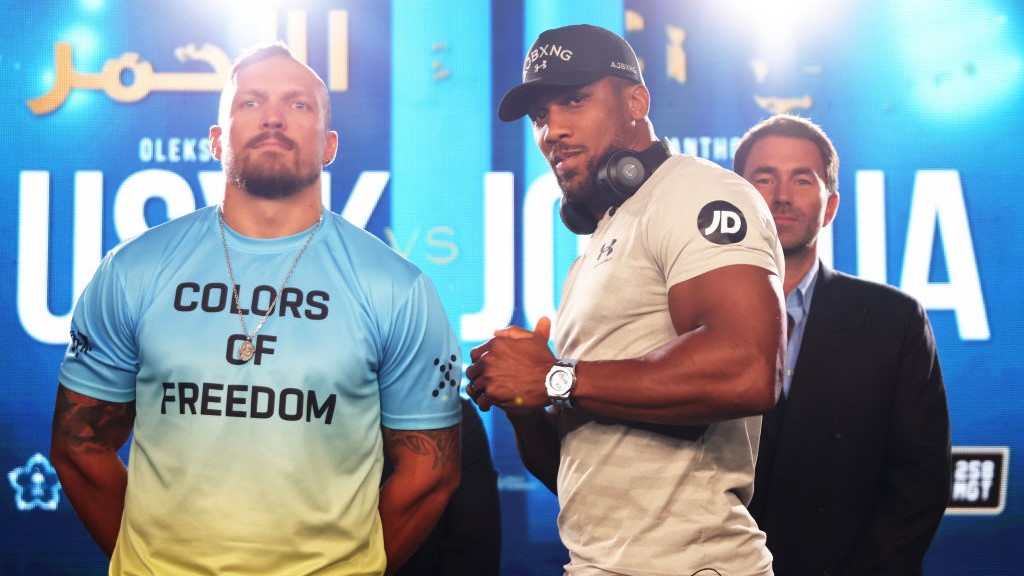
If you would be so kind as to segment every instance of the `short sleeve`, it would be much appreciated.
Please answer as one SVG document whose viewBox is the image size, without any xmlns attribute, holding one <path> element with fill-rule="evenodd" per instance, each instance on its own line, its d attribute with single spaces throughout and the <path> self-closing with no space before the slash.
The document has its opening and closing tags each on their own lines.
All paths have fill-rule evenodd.
<svg viewBox="0 0 1024 576">
<path fill-rule="evenodd" d="M 411 285 L 407 295 L 394 312 L 384 350 L 384 356 L 379 373 L 381 396 L 381 422 L 386 427 L 402 430 L 437 429 L 451 426 L 459 422 L 461 413 L 459 394 L 462 370 L 459 345 L 434 286 L 425 275 L 420 274 Z"/>
<path fill-rule="evenodd" d="M 60 370 L 60 384 L 78 393 L 101 400 L 113 402 L 129 402 L 135 400 L 135 382 L 139 367 L 137 345 L 124 283 L 115 261 L 115 252 L 111 252 L 106 257 L 78 300 L 73 314 L 70 332 L 71 339 Z"/>
<path fill-rule="evenodd" d="M 752 265 L 764 268 L 781 277 L 783 260 L 773 219 L 763 199 L 745 180 L 727 170 L 702 168 L 699 164 L 682 177 L 667 179 L 658 186 L 651 203 L 659 208 L 646 211 L 645 241 L 655 260 L 662 264 L 667 286 L 671 286 L 717 268 L 738 264 Z M 673 189 L 674 182 L 682 182 L 686 189 Z"/>
</svg>

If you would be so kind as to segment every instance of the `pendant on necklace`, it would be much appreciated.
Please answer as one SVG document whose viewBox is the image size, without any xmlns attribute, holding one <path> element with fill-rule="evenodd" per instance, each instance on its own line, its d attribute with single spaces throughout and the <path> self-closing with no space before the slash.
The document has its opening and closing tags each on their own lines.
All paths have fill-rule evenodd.
<svg viewBox="0 0 1024 576">
<path fill-rule="evenodd" d="M 254 354 L 255 348 L 252 342 L 247 340 L 242 343 L 239 351 L 240 357 L 243 362 L 246 362 L 250 360 Z"/>
</svg>

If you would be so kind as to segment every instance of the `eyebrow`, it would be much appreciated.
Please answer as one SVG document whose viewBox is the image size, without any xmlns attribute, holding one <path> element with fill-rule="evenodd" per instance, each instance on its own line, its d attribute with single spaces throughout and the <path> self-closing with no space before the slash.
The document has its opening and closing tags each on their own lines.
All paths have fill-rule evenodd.
<svg viewBox="0 0 1024 576">
<path fill-rule="evenodd" d="M 771 166 L 760 166 L 751 171 L 751 176 L 762 175 L 773 175 L 777 176 L 779 172 L 778 168 Z M 818 177 L 817 173 L 810 167 L 798 167 L 791 171 L 795 175 L 810 175 L 816 177 Z"/>
<path fill-rule="evenodd" d="M 310 98 L 316 100 L 317 98 L 316 94 L 308 90 L 299 88 L 295 88 L 284 92 L 283 97 L 286 100 L 298 97 Z M 269 96 L 267 90 L 260 88 L 247 88 L 236 91 L 236 96 L 242 97 L 249 96 L 254 96 L 262 98 L 268 98 Z"/>
<path fill-rule="evenodd" d="M 290 99 L 298 97 L 309 98 L 315 100 L 317 99 L 317 95 L 313 92 L 305 89 L 296 88 L 286 91 L 283 95 L 285 99 Z"/>
<path fill-rule="evenodd" d="M 777 175 L 778 171 L 776 168 L 769 166 L 759 166 L 750 172 L 751 177 L 761 175 Z"/>
<path fill-rule="evenodd" d="M 590 85 L 584 85 L 580 86 L 555 86 L 539 87 L 532 95 L 531 99 L 533 104 L 527 107 L 528 111 L 546 109 L 552 105 L 556 105 L 568 98 L 573 97 L 578 94 L 582 94 L 586 95 L 590 93 Z"/>
</svg>

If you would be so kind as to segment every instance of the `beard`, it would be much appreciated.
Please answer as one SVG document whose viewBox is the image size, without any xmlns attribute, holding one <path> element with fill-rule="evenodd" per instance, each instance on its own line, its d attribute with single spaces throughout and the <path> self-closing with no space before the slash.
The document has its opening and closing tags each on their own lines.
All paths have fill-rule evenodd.
<svg viewBox="0 0 1024 576">
<path fill-rule="evenodd" d="M 231 154 L 224 159 L 223 168 L 227 181 L 233 184 L 250 195 L 266 199 L 280 199 L 292 196 L 319 180 L 322 168 L 318 163 L 305 169 L 301 166 L 288 166 L 284 158 L 274 157 L 264 161 L 256 160 L 251 156 L 241 157 Z"/>
<path fill-rule="evenodd" d="M 790 257 L 800 255 L 814 248 L 822 226 L 804 213 L 789 209 L 780 209 L 774 206 L 772 210 L 773 217 L 784 216 L 791 220 L 784 224 L 776 223 L 779 241 L 785 257 Z"/>
<path fill-rule="evenodd" d="M 575 203 L 580 203 L 593 208 L 598 208 L 602 212 L 612 204 L 612 195 L 599 181 L 599 173 L 609 160 L 620 149 L 613 147 L 609 147 L 600 154 L 596 155 L 588 160 L 581 170 L 577 169 L 560 174 L 554 173 L 565 198 Z"/>
<path fill-rule="evenodd" d="M 251 195 L 266 199 L 278 199 L 285 198 L 295 195 L 301 190 L 315 183 L 320 176 L 321 171 L 319 166 L 303 172 L 295 170 L 274 170 L 264 164 L 250 165 L 243 167 L 225 167 L 225 173 L 227 180 Z"/>
</svg>

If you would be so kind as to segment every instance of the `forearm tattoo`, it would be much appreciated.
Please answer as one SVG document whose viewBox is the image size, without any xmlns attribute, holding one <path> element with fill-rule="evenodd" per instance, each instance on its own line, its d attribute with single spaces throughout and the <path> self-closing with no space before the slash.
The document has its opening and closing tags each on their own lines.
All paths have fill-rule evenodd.
<svg viewBox="0 0 1024 576">
<path fill-rule="evenodd" d="M 383 428 L 383 435 L 385 443 L 389 452 L 397 450 L 408 450 L 418 455 L 432 457 L 432 468 L 445 467 L 456 462 L 459 454 L 459 425 L 449 428 L 434 430 L 416 430 L 412 431 Z"/>
<path fill-rule="evenodd" d="M 108 402 L 77 394 L 60 385 L 58 390 L 53 423 L 53 436 L 65 439 L 67 444 L 73 451 L 84 452 L 106 452 L 118 450 L 126 442 L 134 422 L 136 411 L 134 402 L 124 403 Z"/>
</svg>

